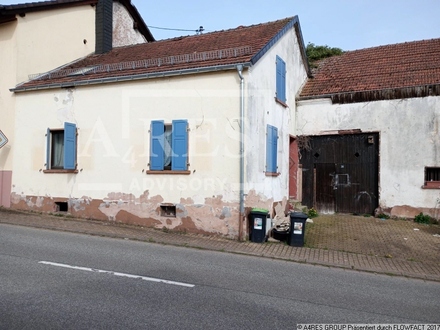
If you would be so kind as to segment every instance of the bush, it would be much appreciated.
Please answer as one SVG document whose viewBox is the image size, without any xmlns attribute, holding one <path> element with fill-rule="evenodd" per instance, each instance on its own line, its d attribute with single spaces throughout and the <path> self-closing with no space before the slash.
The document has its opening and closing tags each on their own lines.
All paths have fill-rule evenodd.
<svg viewBox="0 0 440 330">
<path fill-rule="evenodd" d="M 314 218 L 318 216 L 318 212 L 313 208 L 312 208 L 308 210 L 307 213 L 308 217 L 310 218 Z"/>
<path fill-rule="evenodd" d="M 418 223 L 429 224 L 433 221 L 429 215 L 424 215 L 422 212 L 414 218 L 414 221 Z"/>
</svg>

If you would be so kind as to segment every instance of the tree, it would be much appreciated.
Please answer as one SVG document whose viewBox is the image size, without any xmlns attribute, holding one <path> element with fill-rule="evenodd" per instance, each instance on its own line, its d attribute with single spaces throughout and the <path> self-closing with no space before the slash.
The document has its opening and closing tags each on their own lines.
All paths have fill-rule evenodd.
<svg viewBox="0 0 440 330">
<path fill-rule="evenodd" d="M 339 48 L 334 47 L 330 47 L 326 45 L 324 46 L 318 46 L 312 43 L 308 43 L 307 47 L 306 48 L 306 53 L 311 67 L 317 67 L 316 62 L 319 60 L 329 57 L 337 55 L 341 55 L 343 52 L 343 50 Z"/>
</svg>

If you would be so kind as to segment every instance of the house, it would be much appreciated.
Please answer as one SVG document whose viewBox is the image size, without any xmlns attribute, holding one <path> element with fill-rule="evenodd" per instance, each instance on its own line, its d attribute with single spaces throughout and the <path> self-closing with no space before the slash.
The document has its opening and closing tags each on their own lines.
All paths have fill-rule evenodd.
<svg viewBox="0 0 440 330">
<path fill-rule="evenodd" d="M 28 80 L 30 74 L 38 76 L 40 72 L 45 72 L 96 52 L 101 53 L 108 51 L 114 46 L 120 46 L 154 41 L 153 37 L 136 9 L 129 0 L 114 1 L 110 0 L 59 0 L 55 1 L 30 2 L 25 4 L 7 5 L 0 5 L 0 64 L 2 75 L 0 81 L 0 129 L 7 138 L 7 144 L 0 148 L 0 206 L 9 207 L 10 201 L 14 162 L 12 157 L 15 147 L 16 137 L 14 129 L 15 121 L 15 96 L 8 90 L 19 83 Z"/>
<path fill-rule="evenodd" d="M 299 95 L 296 110 L 296 127 L 297 145 L 300 150 L 302 175 L 301 195 L 303 205 L 316 207 L 319 212 L 332 212 L 367 214 L 382 213 L 396 217 L 413 218 L 421 212 L 437 218 L 440 197 L 440 39 L 431 39 L 351 51 L 322 61 Z"/>
<path fill-rule="evenodd" d="M 14 157 L 20 157 L 20 162 L 15 163 L 11 199 L 11 208 L 47 212 L 68 212 L 74 216 L 198 233 L 215 234 L 233 238 L 243 238 L 249 233 L 245 215 L 254 207 L 267 208 L 271 217 L 284 217 L 289 199 L 289 179 L 291 171 L 288 157 L 296 105 L 296 98 L 309 73 L 299 21 L 297 16 L 267 23 L 221 31 L 115 48 L 104 54 L 91 55 L 57 69 L 49 71 L 11 89 L 16 100 L 16 136 Z"/>
</svg>

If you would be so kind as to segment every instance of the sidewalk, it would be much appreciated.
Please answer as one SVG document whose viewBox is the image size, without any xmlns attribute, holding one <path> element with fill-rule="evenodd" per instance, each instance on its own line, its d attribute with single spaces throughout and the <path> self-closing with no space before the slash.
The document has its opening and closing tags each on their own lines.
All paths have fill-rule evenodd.
<svg viewBox="0 0 440 330">
<path fill-rule="evenodd" d="M 0 223 L 40 228 L 108 237 L 135 240 L 147 242 L 255 256 L 333 267 L 435 281 L 440 281 L 440 225 L 421 225 L 408 220 L 385 220 L 344 215 L 320 216 L 306 225 L 305 247 L 293 247 L 278 241 L 270 241 L 265 243 L 241 242 L 224 238 L 175 232 L 141 227 L 122 225 L 110 222 L 86 220 L 67 217 L 15 211 L 0 208 Z"/>
</svg>

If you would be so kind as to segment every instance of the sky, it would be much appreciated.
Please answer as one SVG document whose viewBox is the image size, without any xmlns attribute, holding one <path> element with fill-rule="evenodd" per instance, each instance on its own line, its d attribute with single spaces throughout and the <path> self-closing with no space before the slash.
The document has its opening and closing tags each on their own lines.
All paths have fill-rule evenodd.
<svg viewBox="0 0 440 330">
<path fill-rule="evenodd" d="M 203 26 L 203 33 L 268 22 L 298 15 L 305 44 L 311 43 L 341 48 L 343 50 L 351 50 L 424 39 L 440 38 L 440 0 L 279 0 L 223 0 L 219 1 L 197 0 L 163 0 L 159 1 L 143 0 L 131 0 L 132 4 L 137 8 L 156 40 L 165 39 L 179 36 L 196 34 L 196 30 Z M 0 4 L 15 4 L 33 1 L 10 1 L 0 0 Z"/>
</svg>

